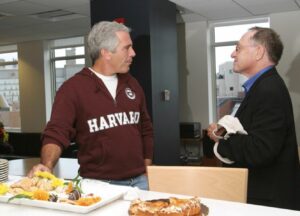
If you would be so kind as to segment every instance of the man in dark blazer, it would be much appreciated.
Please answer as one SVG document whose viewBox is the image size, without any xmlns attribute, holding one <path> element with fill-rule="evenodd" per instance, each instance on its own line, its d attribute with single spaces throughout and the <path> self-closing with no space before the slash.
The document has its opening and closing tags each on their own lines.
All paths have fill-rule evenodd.
<svg viewBox="0 0 300 216">
<path fill-rule="evenodd" d="M 254 27 L 242 36 L 231 56 L 234 60 L 233 66 L 233 70 L 237 73 L 243 74 L 249 78 L 244 84 L 246 94 L 236 114 L 236 116 L 248 135 L 234 134 L 227 139 L 219 139 L 213 132 L 218 126 L 214 123 L 207 128 L 208 137 L 217 143 L 216 154 L 224 162 L 225 157 L 233 162 L 228 164 L 224 163 L 224 166 L 248 168 L 249 172 L 248 185 L 248 203 L 284 208 L 295 209 L 300 210 L 299 194 L 300 186 L 300 168 L 292 104 L 287 87 L 275 68 L 281 57 L 283 49 L 283 45 L 278 34 L 271 29 L 265 28 Z"/>
</svg>

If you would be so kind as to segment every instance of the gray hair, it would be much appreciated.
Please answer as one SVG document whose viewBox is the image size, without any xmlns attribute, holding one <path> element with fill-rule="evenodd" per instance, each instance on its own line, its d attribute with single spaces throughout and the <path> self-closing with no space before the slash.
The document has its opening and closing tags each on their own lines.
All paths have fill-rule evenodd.
<svg viewBox="0 0 300 216">
<path fill-rule="evenodd" d="M 262 45 L 265 46 L 268 55 L 270 60 L 277 65 L 278 63 L 281 58 L 283 52 L 284 46 L 280 38 L 280 37 L 273 29 L 269 28 L 255 27 L 253 27 L 248 30 L 253 31 L 254 31 L 254 35 L 252 36 L 252 40 L 257 43 Z"/>
<path fill-rule="evenodd" d="M 95 24 L 88 35 L 87 43 L 88 47 L 88 51 L 93 63 L 94 64 L 96 60 L 100 57 L 101 57 L 100 50 L 102 49 L 106 49 L 112 52 L 115 52 L 119 42 L 119 40 L 116 34 L 116 32 L 121 31 L 130 32 L 130 29 L 124 25 L 113 21 L 114 22 L 106 21 L 102 21 Z"/>
</svg>

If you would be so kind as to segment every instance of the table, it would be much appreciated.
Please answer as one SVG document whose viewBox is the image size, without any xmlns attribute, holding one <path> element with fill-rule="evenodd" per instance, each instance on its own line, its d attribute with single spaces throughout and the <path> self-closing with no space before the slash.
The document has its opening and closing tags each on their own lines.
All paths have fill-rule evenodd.
<svg viewBox="0 0 300 216">
<path fill-rule="evenodd" d="M 274 216 L 300 216 L 300 211 L 295 211 L 291 210 L 260 206 L 256 205 L 239 203 L 235 202 L 217 200 L 213 199 L 201 198 L 201 202 L 209 208 L 209 216 Z M 14 204 L 0 203 L 1 215 L 18 216 L 53 216 L 82 215 L 71 212 L 67 212 L 56 210 L 47 209 Z M 131 201 L 120 199 L 98 209 L 83 215 L 90 216 L 128 216 L 127 212 Z M 182 195 L 177 195 L 157 192 L 138 190 L 138 197 L 145 200 L 152 199 L 167 198 L 171 196 L 186 197 Z M 130 190 L 129 186 L 127 190 Z"/>
<path fill-rule="evenodd" d="M 77 159 L 67 158 L 60 158 L 54 169 L 54 173 L 57 177 L 67 179 L 72 179 L 76 177 L 78 172 L 79 166 Z M 27 158 L 23 159 L 9 160 L 9 175 L 24 176 L 26 176 L 32 167 L 40 162 L 40 158 Z"/>
</svg>

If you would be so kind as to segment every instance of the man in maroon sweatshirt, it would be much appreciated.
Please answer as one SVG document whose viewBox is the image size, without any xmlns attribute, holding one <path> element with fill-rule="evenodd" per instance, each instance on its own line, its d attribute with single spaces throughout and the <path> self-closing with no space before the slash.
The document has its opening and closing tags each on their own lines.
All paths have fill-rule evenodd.
<svg viewBox="0 0 300 216">
<path fill-rule="evenodd" d="M 132 41 L 129 33 L 130 29 L 121 23 L 103 21 L 94 25 L 88 36 L 88 47 L 93 66 L 89 68 L 85 68 L 65 82 L 57 92 L 52 110 L 51 118 L 42 135 L 43 146 L 41 152 L 41 162 L 32 168 L 28 175 L 32 176 L 37 170 L 51 172 L 64 149 L 70 145 L 70 140 L 75 140 L 79 147 L 78 152 L 78 161 L 80 165 L 79 174 L 84 178 L 89 178 L 107 181 L 113 184 L 136 186 L 142 189 L 148 189 L 148 183 L 146 175 L 146 166 L 152 164 L 153 148 L 153 132 L 151 120 L 146 107 L 145 96 L 139 83 L 128 72 L 135 53 L 132 46 Z"/>
</svg>

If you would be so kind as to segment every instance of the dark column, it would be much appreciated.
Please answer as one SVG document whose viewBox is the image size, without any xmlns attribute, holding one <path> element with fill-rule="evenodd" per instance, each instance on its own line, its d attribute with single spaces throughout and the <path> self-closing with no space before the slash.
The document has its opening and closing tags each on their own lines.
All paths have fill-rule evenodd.
<svg viewBox="0 0 300 216">
<path fill-rule="evenodd" d="M 147 100 L 148 108 L 153 121 L 155 140 L 154 163 L 164 165 L 172 165 L 179 164 L 180 151 L 179 128 L 178 69 L 177 62 L 177 41 L 176 18 L 176 5 L 166 0 L 109 0 L 105 1 L 91 0 L 91 24 L 104 20 L 114 20 L 117 18 L 125 18 L 125 24 L 132 29 L 131 36 L 133 41 L 133 45 L 137 55 L 134 60 L 130 73 L 137 78 L 144 89 Z M 170 100 L 163 100 L 163 92 L 170 93 Z"/>
</svg>

